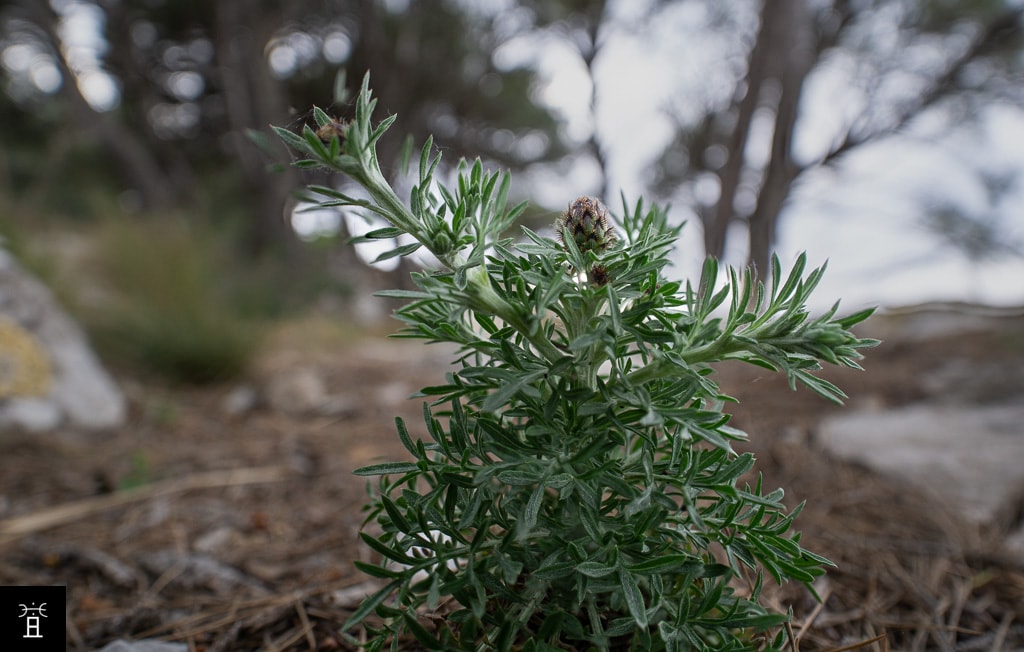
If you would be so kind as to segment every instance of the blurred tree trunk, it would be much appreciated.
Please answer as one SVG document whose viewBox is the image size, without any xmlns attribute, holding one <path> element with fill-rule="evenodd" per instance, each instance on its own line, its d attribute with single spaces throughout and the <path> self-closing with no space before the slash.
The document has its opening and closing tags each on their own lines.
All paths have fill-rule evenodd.
<svg viewBox="0 0 1024 652">
<path fill-rule="evenodd" d="M 814 54 L 810 39 L 811 26 L 804 0 L 771 0 L 763 3 L 757 38 L 748 58 L 746 81 L 738 107 L 736 121 L 727 145 L 728 158 L 719 173 L 720 193 L 716 206 L 704 224 L 705 253 L 719 258 L 723 256 L 728 226 L 737 220 L 735 203 L 743 174 L 749 171 L 746 162 L 746 149 L 754 116 L 760 108 L 772 112 L 773 128 L 770 158 L 763 176 L 754 212 L 747 217 L 749 240 L 748 263 L 761 272 L 768 271 L 768 261 L 775 238 L 777 220 L 792 183 L 800 171 L 792 159 L 792 138 L 798 114 L 799 101 L 805 79 L 813 64 Z"/>
<path fill-rule="evenodd" d="M 775 46 L 771 39 L 775 36 L 771 30 L 766 29 L 765 14 L 773 13 L 768 10 L 769 2 L 766 1 L 762 11 L 762 20 L 756 41 L 749 54 L 745 84 L 739 90 L 739 99 L 735 123 L 726 145 L 727 157 L 726 162 L 718 173 L 720 190 L 717 202 L 713 210 L 703 214 L 703 230 L 706 255 L 721 258 L 724 252 L 728 227 L 735 217 L 735 202 L 745 164 L 744 158 L 752 121 L 761 95 L 761 87 L 767 75 L 766 68 L 768 54 Z"/>
<path fill-rule="evenodd" d="M 747 263 L 763 276 L 769 272 L 769 259 L 775 242 L 778 219 L 793 183 L 802 170 L 793 158 L 792 146 L 800 99 L 806 78 L 812 67 L 815 55 L 813 51 L 811 31 L 812 27 L 804 0 L 778 0 L 766 4 L 762 14 L 762 30 L 770 33 L 771 46 L 766 55 L 769 61 L 768 67 L 777 84 L 778 98 L 774 108 L 774 128 L 769 159 L 754 211 L 748 218 L 749 253 Z M 771 3 L 772 11 L 767 9 Z"/>
<path fill-rule="evenodd" d="M 139 191 L 144 208 L 154 210 L 165 210 L 177 205 L 176 191 L 167 183 L 167 177 L 158 160 L 136 133 L 120 122 L 112 112 L 98 112 L 87 102 L 78 85 L 76 76 L 68 64 L 57 29 L 59 17 L 48 3 L 35 0 L 24 0 L 19 4 L 24 10 L 25 17 L 39 29 L 41 35 L 45 35 L 63 79 L 60 90 L 71 113 L 70 121 L 78 126 L 78 133 L 92 133 L 98 137 L 101 144 L 113 158 L 124 176 Z"/>
<path fill-rule="evenodd" d="M 177 206 L 187 202 L 184 198 L 192 198 L 200 184 L 193 162 L 189 160 L 187 149 L 169 141 L 158 138 L 150 125 L 151 113 L 163 100 L 163 89 L 151 83 L 152 71 L 146 69 L 147 64 L 151 64 L 133 43 L 132 32 L 137 17 L 123 1 L 106 5 L 107 27 L 104 31 L 109 48 L 105 67 L 119 80 L 121 100 L 117 110 L 119 123 L 130 129 L 160 163 L 166 178 L 164 183 L 175 191 Z"/>
<path fill-rule="evenodd" d="M 264 50 L 272 35 L 284 22 L 280 12 L 264 11 L 259 0 L 234 0 L 218 2 L 216 6 L 216 51 L 230 131 L 229 142 L 237 157 L 251 191 L 260 197 L 252 203 L 255 211 L 246 231 L 247 247 L 255 255 L 271 250 L 279 250 L 294 262 L 297 258 L 298 241 L 290 222 L 291 192 L 298 184 L 293 168 L 274 173 L 268 172 L 265 157 L 246 136 L 247 129 L 264 130 L 270 124 L 279 122 L 288 110 L 284 90 L 271 76 Z"/>
</svg>

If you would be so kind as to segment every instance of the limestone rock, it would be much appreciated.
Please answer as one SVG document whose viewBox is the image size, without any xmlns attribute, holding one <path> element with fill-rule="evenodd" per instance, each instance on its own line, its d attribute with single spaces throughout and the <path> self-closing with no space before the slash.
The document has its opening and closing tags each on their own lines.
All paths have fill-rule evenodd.
<svg viewBox="0 0 1024 652">
<path fill-rule="evenodd" d="M 338 416 L 354 412 L 358 407 L 348 396 L 328 393 L 326 384 L 322 374 L 315 367 L 305 366 L 278 372 L 269 378 L 264 389 L 266 403 L 272 410 L 293 415 L 307 415 Z"/>
<path fill-rule="evenodd" d="M 85 429 L 101 429 L 117 427 L 125 421 L 126 406 L 123 395 L 90 348 L 82 331 L 58 305 L 48 289 L 19 266 L 7 252 L 0 250 L 0 428 L 14 427 L 32 431 L 49 430 L 64 424 Z"/>
<path fill-rule="evenodd" d="M 314 413 L 322 406 L 327 399 L 326 387 L 323 379 L 316 369 L 309 367 L 287 370 L 272 377 L 267 384 L 266 391 L 267 402 L 273 410 L 291 414 Z"/>
<path fill-rule="evenodd" d="M 997 523 L 1010 519 L 1024 493 L 1024 473 L 1019 462 L 1024 455 L 1024 403 L 1009 405 L 981 406 L 921 404 L 896 410 L 851 412 L 827 419 L 820 425 L 819 438 L 825 448 L 841 458 L 861 463 L 883 474 L 903 480 L 940 498 L 970 520 L 980 523 Z"/>
</svg>

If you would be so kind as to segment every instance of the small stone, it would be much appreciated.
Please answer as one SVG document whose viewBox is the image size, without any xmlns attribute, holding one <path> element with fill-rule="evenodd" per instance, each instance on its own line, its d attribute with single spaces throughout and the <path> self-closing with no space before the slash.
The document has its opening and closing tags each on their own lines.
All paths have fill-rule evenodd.
<svg viewBox="0 0 1024 652">
<path fill-rule="evenodd" d="M 193 543 L 193 549 L 198 552 L 207 553 L 212 553 L 225 548 L 235 539 L 236 531 L 232 528 L 228 526 L 220 526 L 209 531 L 197 537 Z"/>
<path fill-rule="evenodd" d="M 236 417 L 241 416 L 253 410 L 257 405 L 259 401 L 259 395 L 256 389 L 249 385 L 239 385 L 230 391 L 224 398 L 221 403 L 221 408 L 225 415 L 232 417 Z"/>
<path fill-rule="evenodd" d="M 1006 549 L 1010 554 L 1015 556 L 1019 559 L 1024 559 L 1024 524 L 1019 529 L 1009 535 L 1006 539 L 1004 543 Z"/>
<path fill-rule="evenodd" d="M 266 389 L 266 399 L 272 409 L 289 414 L 299 414 L 317 412 L 322 408 L 327 400 L 327 395 L 323 379 L 316 370 L 308 367 L 281 373 L 273 377 L 268 383 Z"/>
</svg>

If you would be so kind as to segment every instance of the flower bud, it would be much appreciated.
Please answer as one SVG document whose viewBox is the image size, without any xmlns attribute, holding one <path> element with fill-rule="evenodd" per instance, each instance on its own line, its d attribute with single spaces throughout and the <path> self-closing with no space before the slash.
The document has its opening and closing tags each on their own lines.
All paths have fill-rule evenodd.
<svg viewBox="0 0 1024 652">
<path fill-rule="evenodd" d="M 596 264 L 590 268 L 587 275 L 589 283 L 595 288 L 599 288 L 603 287 L 609 283 L 610 277 L 607 269 L 604 265 Z"/>
<path fill-rule="evenodd" d="M 343 121 L 334 120 L 318 128 L 316 132 L 317 137 L 325 143 L 329 143 L 336 136 L 343 144 L 345 139 L 349 124 Z"/>
<path fill-rule="evenodd" d="M 454 244 L 451 237 L 443 231 L 442 231 L 434 235 L 432 251 L 438 255 L 445 255 L 451 252 L 454 248 Z"/>
<path fill-rule="evenodd" d="M 561 215 L 556 223 L 556 229 L 560 238 L 564 238 L 564 234 L 567 230 L 579 249 L 584 252 L 589 251 L 600 252 L 606 250 L 612 246 L 616 240 L 613 227 L 608 223 L 607 212 L 598 200 L 588 197 L 581 197 L 570 204 L 569 208 Z"/>
</svg>

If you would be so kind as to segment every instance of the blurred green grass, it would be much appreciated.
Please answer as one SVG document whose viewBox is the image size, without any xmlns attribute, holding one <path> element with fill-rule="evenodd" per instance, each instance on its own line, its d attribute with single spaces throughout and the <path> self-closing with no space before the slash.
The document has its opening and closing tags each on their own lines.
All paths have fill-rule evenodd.
<svg viewBox="0 0 1024 652">
<path fill-rule="evenodd" d="M 327 249 L 310 248 L 298 265 L 282 256 L 269 255 L 256 259 L 240 251 L 237 227 L 229 220 L 213 221 L 207 216 L 176 214 L 127 214 L 109 200 L 96 205 L 90 219 L 72 219 L 52 213 L 26 214 L 0 202 L 2 247 L 12 253 L 24 267 L 50 287 L 60 303 L 81 323 L 105 363 L 133 374 L 178 384 L 203 384 L 229 381 L 246 374 L 271 331 L 283 321 L 305 313 L 326 291 L 344 297 L 350 290 L 330 277 L 322 260 Z"/>
<path fill-rule="evenodd" d="M 257 351 L 263 328 L 259 315 L 248 314 L 231 289 L 233 276 L 239 273 L 215 236 L 180 219 L 164 217 L 149 220 L 105 219 L 98 226 L 96 237 L 96 270 L 100 281 L 108 292 L 106 300 L 83 309 L 82 317 L 100 350 L 117 359 L 174 382 L 203 383 L 227 380 L 243 374 Z"/>
</svg>

